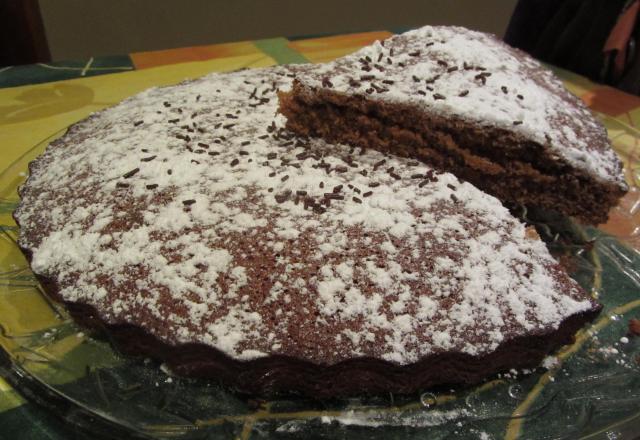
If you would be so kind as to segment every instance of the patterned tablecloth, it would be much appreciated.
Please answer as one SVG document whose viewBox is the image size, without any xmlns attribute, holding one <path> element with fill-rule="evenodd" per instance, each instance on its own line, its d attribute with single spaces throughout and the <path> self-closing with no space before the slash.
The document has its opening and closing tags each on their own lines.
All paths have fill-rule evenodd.
<svg viewBox="0 0 640 440">
<path fill-rule="evenodd" d="M 0 171 L 5 169 L 31 147 L 91 113 L 114 104 L 129 96 L 150 87 L 175 83 L 187 78 L 197 77 L 213 71 L 225 71 L 248 67 L 260 67 L 281 63 L 324 62 L 351 52 L 376 40 L 388 37 L 392 33 L 383 31 L 311 38 L 278 38 L 138 53 L 122 56 L 98 57 L 82 60 L 0 68 Z M 640 250 L 640 201 L 638 194 L 640 183 L 640 153 L 636 125 L 640 125 L 640 98 L 589 81 L 583 77 L 553 67 L 569 90 L 584 100 L 604 121 L 616 149 L 623 161 L 631 191 L 612 212 L 609 222 L 599 227 Z M 23 398 L 0 377 L 0 439 L 65 439 L 71 436 L 69 428 Z M 13 224 L 10 215 L 15 205 L 0 200 L 1 225 Z"/>
</svg>

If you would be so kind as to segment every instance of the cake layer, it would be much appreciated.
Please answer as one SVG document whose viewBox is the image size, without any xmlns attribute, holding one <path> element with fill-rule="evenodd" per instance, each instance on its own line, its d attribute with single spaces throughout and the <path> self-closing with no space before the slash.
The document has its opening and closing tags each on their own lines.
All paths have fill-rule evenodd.
<svg viewBox="0 0 640 440">
<path fill-rule="evenodd" d="M 609 210 L 627 190 L 620 162 L 610 147 L 606 132 L 580 100 L 569 93 L 551 73 L 525 54 L 507 46 L 488 35 L 460 28 L 442 27 L 424 27 L 389 39 L 327 64 L 300 72 L 291 91 L 281 96 L 280 110 L 288 119 L 288 128 L 302 135 L 319 136 L 330 142 L 342 142 L 418 158 L 436 167 L 453 173 L 504 201 L 540 206 L 567 214 L 589 223 L 600 223 L 606 221 Z"/>
<path fill-rule="evenodd" d="M 388 390 L 406 392 L 443 383 L 471 383 L 507 368 L 536 365 L 545 353 L 569 341 L 573 332 L 599 312 L 599 307 L 557 263 L 540 240 L 527 234 L 524 226 L 495 199 L 470 184 L 411 159 L 293 135 L 284 129 L 285 119 L 276 113 L 278 91 L 288 89 L 297 67 L 282 67 L 213 75 L 177 86 L 152 89 L 76 124 L 30 165 L 30 176 L 20 190 L 21 202 L 14 215 L 21 228 L 19 243 L 48 293 L 67 304 L 71 313 L 82 324 L 106 329 L 122 349 L 164 360 L 180 374 L 215 377 L 248 392 L 301 391 L 323 396 Z"/>
</svg>

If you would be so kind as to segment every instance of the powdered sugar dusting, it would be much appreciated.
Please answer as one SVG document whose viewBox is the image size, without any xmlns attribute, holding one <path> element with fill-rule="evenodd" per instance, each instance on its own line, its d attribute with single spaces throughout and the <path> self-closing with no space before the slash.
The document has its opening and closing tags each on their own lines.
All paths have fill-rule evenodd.
<svg viewBox="0 0 640 440">
<path fill-rule="evenodd" d="M 278 353 L 328 365 L 357 356 L 374 357 L 406 365 L 434 353 L 457 351 L 477 355 L 492 351 L 506 339 L 525 334 L 551 331 L 570 315 L 592 309 L 593 304 L 555 262 L 541 242 L 527 239 L 523 227 L 497 200 L 456 179 L 409 160 L 293 136 L 283 129 L 285 120 L 276 115 L 276 91 L 290 87 L 293 66 L 211 75 L 188 84 L 148 90 L 75 125 L 34 163 L 16 215 L 21 227 L 20 245 L 33 253 L 33 271 L 56 280 L 64 300 L 91 304 L 109 323 L 135 323 L 169 344 L 202 342 L 238 359 L 247 360 Z"/>
</svg>

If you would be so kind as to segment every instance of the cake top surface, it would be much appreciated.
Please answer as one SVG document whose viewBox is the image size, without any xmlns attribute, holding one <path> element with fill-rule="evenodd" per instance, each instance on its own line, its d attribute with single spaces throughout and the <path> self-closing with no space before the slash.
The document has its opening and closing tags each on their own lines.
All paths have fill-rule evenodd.
<svg viewBox="0 0 640 440">
<path fill-rule="evenodd" d="M 570 315 L 591 309 L 595 306 L 557 264 L 540 240 L 526 238 L 525 229 L 496 199 L 449 175 L 410 160 L 297 137 L 285 131 L 283 117 L 276 115 L 277 90 L 291 87 L 293 66 L 212 75 L 178 86 L 150 89 L 75 125 L 32 164 L 15 216 L 21 227 L 20 245 L 32 253 L 33 271 L 55 281 L 64 300 L 93 305 L 107 323 L 133 323 L 170 344 L 197 342 L 210 345 L 236 359 L 250 360 L 268 355 L 284 355 L 328 365 L 355 357 L 372 357 L 406 365 L 435 352 L 458 351 L 477 356 L 495 349 L 500 343 L 518 335 L 548 332 Z"/>
<path fill-rule="evenodd" d="M 371 100 L 398 102 L 411 105 L 428 112 L 467 120 L 481 125 L 503 129 L 544 146 L 555 157 L 561 158 L 570 165 L 593 175 L 596 179 L 626 188 L 621 163 L 610 146 L 605 129 L 578 98 L 568 92 L 554 74 L 528 55 L 503 43 L 491 35 L 458 27 L 426 26 L 373 44 L 344 57 L 309 70 L 298 76 L 298 80 L 305 86 L 316 88 L 330 88 L 339 93 L 364 96 Z"/>
</svg>

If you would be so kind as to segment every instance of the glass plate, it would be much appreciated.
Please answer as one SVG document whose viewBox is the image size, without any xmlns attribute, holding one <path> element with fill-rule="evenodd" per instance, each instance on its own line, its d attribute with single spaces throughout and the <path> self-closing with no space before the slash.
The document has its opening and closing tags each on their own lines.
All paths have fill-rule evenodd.
<svg viewBox="0 0 640 440">
<path fill-rule="evenodd" d="M 529 439 L 632 438 L 640 429 L 640 338 L 620 339 L 626 336 L 629 318 L 640 317 L 640 254 L 615 238 L 594 228 L 584 228 L 563 219 L 522 211 L 522 215 L 534 223 L 554 254 L 571 269 L 572 276 L 605 305 L 603 313 L 592 325 L 578 333 L 575 344 L 563 348 L 542 368 L 492 377 L 478 387 L 426 391 L 410 396 L 390 395 L 326 401 L 295 397 L 266 401 L 239 395 L 213 381 L 171 377 L 163 367 L 150 360 L 121 356 L 107 342 L 86 333 L 75 325 L 63 308 L 44 296 L 16 243 L 18 231 L 10 215 L 18 202 L 16 188 L 26 178 L 27 166 L 61 131 L 33 147 L 0 175 L 0 363 L 0 373 L 25 397 L 40 404 L 69 424 L 100 437 L 203 439 L 208 438 L 424 438 L 433 439 L 484 438 Z M 619 132 L 611 139 L 638 138 L 633 129 L 610 119 L 606 125 Z"/>
</svg>

